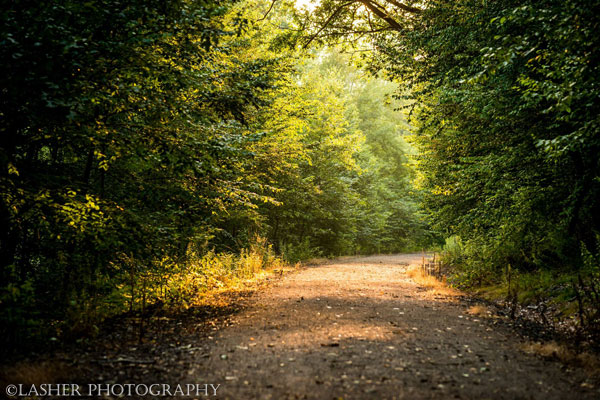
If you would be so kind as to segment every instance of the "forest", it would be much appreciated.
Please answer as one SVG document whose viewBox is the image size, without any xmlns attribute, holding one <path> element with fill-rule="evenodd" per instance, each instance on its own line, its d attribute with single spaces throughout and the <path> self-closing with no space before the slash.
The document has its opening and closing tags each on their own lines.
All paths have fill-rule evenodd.
<svg viewBox="0 0 600 400">
<path fill-rule="evenodd" d="M 600 133 L 599 2 L 588 0 L 405 0 L 324 0 L 320 1 L 258 0 L 63 0 L 48 2 L 13 0 L 2 2 L 0 46 L 0 226 L 0 331 L 6 349 L 38 346 L 97 333 L 102 322 L 116 315 L 142 313 L 149 307 L 189 306 L 199 291 L 270 268 L 314 258 L 436 250 L 441 253 L 453 286 L 544 304 L 555 316 L 574 320 L 580 340 L 600 340 Z"/>
</svg>

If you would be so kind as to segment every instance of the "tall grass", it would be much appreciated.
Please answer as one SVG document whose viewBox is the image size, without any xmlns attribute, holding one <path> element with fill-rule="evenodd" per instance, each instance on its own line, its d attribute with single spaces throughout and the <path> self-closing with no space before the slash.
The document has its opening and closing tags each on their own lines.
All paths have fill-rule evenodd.
<svg viewBox="0 0 600 400">
<path fill-rule="evenodd" d="M 250 281 L 270 271 L 284 268 L 287 264 L 278 256 L 274 253 L 271 247 L 264 238 L 257 237 L 248 247 L 243 249 L 238 253 L 217 253 L 211 250 L 200 254 L 190 250 L 184 262 L 177 262 L 167 259 L 160 261 L 155 268 L 147 269 L 138 273 L 133 265 L 131 276 L 122 276 L 120 284 L 115 289 L 111 296 L 118 302 L 117 309 L 128 310 L 133 313 L 142 313 L 150 307 L 175 308 L 185 308 L 198 304 L 207 293 L 240 288 Z"/>
<path fill-rule="evenodd" d="M 182 310 L 201 304 L 212 295 L 222 291 L 245 289 L 274 270 L 283 270 L 288 264 L 276 255 L 265 239 L 257 237 L 245 248 L 236 253 L 218 253 L 212 250 L 201 253 L 190 250 L 184 259 L 176 260 L 166 258 L 157 260 L 151 265 L 145 265 L 127 255 L 122 255 L 119 264 L 98 275 L 88 288 L 72 300 L 66 313 L 57 318 L 44 318 L 33 313 L 2 315 L 2 321 L 6 322 L 0 326 L 0 333 L 7 341 L 0 354 L 36 348 L 45 348 L 52 343 L 60 343 L 66 340 L 92 337 L 100 332 L 103 322 L 111 318 L 120 316 L 140 320 L 152 314 Z"/>
</svg>

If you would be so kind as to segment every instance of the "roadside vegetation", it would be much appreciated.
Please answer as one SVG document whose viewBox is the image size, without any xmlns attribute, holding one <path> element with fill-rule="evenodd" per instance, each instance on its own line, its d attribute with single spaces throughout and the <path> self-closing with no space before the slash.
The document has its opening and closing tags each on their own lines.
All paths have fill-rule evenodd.
<svg viewBox="0 0 600 400">
<path fill-rule="evenodd" d="M 101 0 L 40 3 L 12 2 L 2 14 L 2 82 L 0 164 L 0 332 L 4 342 L 3 351 L 42 346 L 83 335 L 96 335 L 105 319 L 122 314 L 140 318 L 157 307 L 171 308 L 192 306 L 207 290 L 235 287 L 236 282 L 310 258 L 374 252 L 396 252 L 419 246 L 428 238 L 410 182 L 414 174 L 409 156 L 413 151 L 404 138 L 409 128 L 398 101 L 391 98 L 398 85 L 372 76 L 353 66 L 349 56 L 334 48 L 303 50 L 293 5 L 279 4 L 267 14 L 269 4 L 263 1 L 183 2 Z"/>
<path fill-rule="evenodd" d="M 445 262 L 453 268 L 452 284 L 464 288 L 482 288 L 483 295 L 540 308 L 540 319 L 570 319 L 578 341 L 599 343 L 600 327 L 600 90 L 598 86 L 598 3 L 590 0 L 340 1 L 295 2 L 280 0 L 173 1 L 63 0 L 49 3 L 16 1 L 3 5 L 0 78 L 0 332 L 8 350 L 62 340 L 75 332 L 97 332 L 99 322 L 119 313 L 143 314 L 147 307 L 190 305 L 198 293 L 267 270 L 315 257 L 397 252 L 444 245 Z"/>
<path fill-rule="evenodd" d="M 597 155 L 600 148 L 599 44 L 597 36 L 599 4 L 591 0 L 495 1 L 348 1 L 325 0 L 305 16 L 311 42 L 341 41 L 357 51 L 369 47 L 373 52 L 361 52 L 365 67 L 399 84 L 397 95 L 409 106 L 414 143 L 418 151 L 416 187 L 421 190 L 423 211 L 445 250 L 445 262 L 453 267 L 452 283 L 462 288 L 479 289 L 489 297 L 505 299 L 509 302 L 537 308 L 541 319 L 568 321 L 577 342 L 599 343 L 600 309 L 600 255 L 598 235 L 600 231 L 600 165 Z"/>
</svg>

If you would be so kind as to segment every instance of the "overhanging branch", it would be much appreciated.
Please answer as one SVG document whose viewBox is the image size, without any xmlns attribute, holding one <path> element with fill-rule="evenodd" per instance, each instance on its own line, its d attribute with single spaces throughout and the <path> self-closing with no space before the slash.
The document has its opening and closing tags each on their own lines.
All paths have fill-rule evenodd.
<svg viewBox="0 0 600 400">
<path fill-rule="evenodd" d="M 403 30 L 402 26 L 394 19 L 390 17 L 386 10 L 381 6 L 374 2 L 369 0 L 360 0 L 361 3 L 377 16 L 385 21 L 389 24 L 392 29 L 399 31 Z"/>
<path fill-rule="evenodd" d="M 405 13 L 416 14 L 423 13 L 423 9 L 407 5 L 397 0 L 383 0 L 378 3 L 377 0 L 351 0 L 338 6 L 319 28 L 317 32 L 312 35 L 303 47 L 306 48 L 323 32 L 340 13 L 343 9 L 353 4 L 359 3 L 367 9 L 367 17 L 369 26 L 371 31 L 375 31 L 371 21 L 370 14 L 372 13 L 378 18 L 384 21 L 388 25 L 390 29 L 400 32 L 404 31 L 404 27 L 399 23 L 397 17 L 401 16 Z M 387 10 L 384 5 L 391 6 L 396 14 L 396 17 Z M 353 30 L 350 26 L 349 32 L 351 35 Z"/>
<path fill-rule="evenodd" d="M 355 3 L 357 1 L 352 1 L 345 3 L 340 6 L 329 16 L 325 22 L 314 35 L 310 36 L 312 37 L 308 40 L 308 42 L 302 47 L 307 48 L 312 42 L 329 24 L 344 8 Z"/>
<path fill-rule="evenodd" d="M 272 2 L 269 8 L 266 12 L 263 17 L 255 21 L 258 22 L 265 20 L 273 8 L 277 0 L 272 0 Z"/>
</svg>

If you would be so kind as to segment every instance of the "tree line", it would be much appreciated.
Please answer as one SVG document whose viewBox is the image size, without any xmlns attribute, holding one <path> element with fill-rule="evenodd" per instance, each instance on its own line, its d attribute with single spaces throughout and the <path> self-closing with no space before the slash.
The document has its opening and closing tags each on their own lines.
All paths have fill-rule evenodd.
<svg viewBox="0 0 600 400">
<path fill-rule="evenodd" d="M 17 345 L 69 335 L 74 327 L 96 329 L 101 319 L 124 312 L 141 313 L 148 300 L 165 302 L 193 292 L 185 281 L 204 286 L 213 282 L 209 270 L 217 265 L 227 270 L 253 264 L 250 254 L 260 254 L 258 269 L 278 254 L 292 262 L 316 256 L 401 251 L 428 239 L 410 183 L 414 174 L 409 157 L 411 148 L 403 138 L 408 126 L 391 96 L 396 85 L 364 75 L 335 50 L 303 50 L 300 20 L 291 4 L 279 4 L 270 13 L 267 1 L 147 1 L 95 0 L 86 2 L 63 0 L 54 2 L 11 1 L 3 3 L 1 57 L 0 219 L 3 228 L 0 232 L 0 329 L 4 342 Z"/>
<path fill-rule="evenodd" d="M 598 2 L 586 0 L 498 1 L 467 0 L 393 1 L 349 1 L 323 0 L 315 11 L 304 14 L 310 42 L 341 40 L 360 48 L 367 41 L 374 52 L 364 58 L 371 71 L 384 73 L 402 86 L 399 94 L 411 101 L 418 157 L 419 184 L 423 191 L 423 204 L 432 227 L 445 242 L 447 261 L 454 265 L 454 283 L 466 287 L 511 282 L 545 300 L 549 308 L 559 308 L 558 315 L 576 317 L 580 326 L 600 337 L 600 315 L 598 311 L 600 284 L 600 160 L 600 122 Z"/>
<path fill-rule="evenodd" d="M 566 300 L 565 315 L 578 315 L 579 324 L 599 334 L 598 292 L 600 288 L 599 117 L 597 2 L 588 0 L 499 1 L 323 0 L 303 11 L 285 0 L 176 1 L 64 0 L 44 4 L 25 0 L 5 2 L 2 12 L 0 130 L 0 239 L 2 336 L 14 344 L 28 337 L 58 335 L 84 316 L 99 314 L 97 318 L 135 308 L 133 298 L 146 290 L 149 275 L 157 283 L 176 270 L 183 277 L 191 264 L 204 281 L 218 254 L 229 254 L 226 270 L 248 264 L 249 254 L 261 254 L 259 265 L 279 254 L 290 261 L 345 254 L 401 251 L 438 241 L 454 269 L 453 283 L 464 287 L 512 282 L 517 274 L 533 293 Z"/>
</svg>

